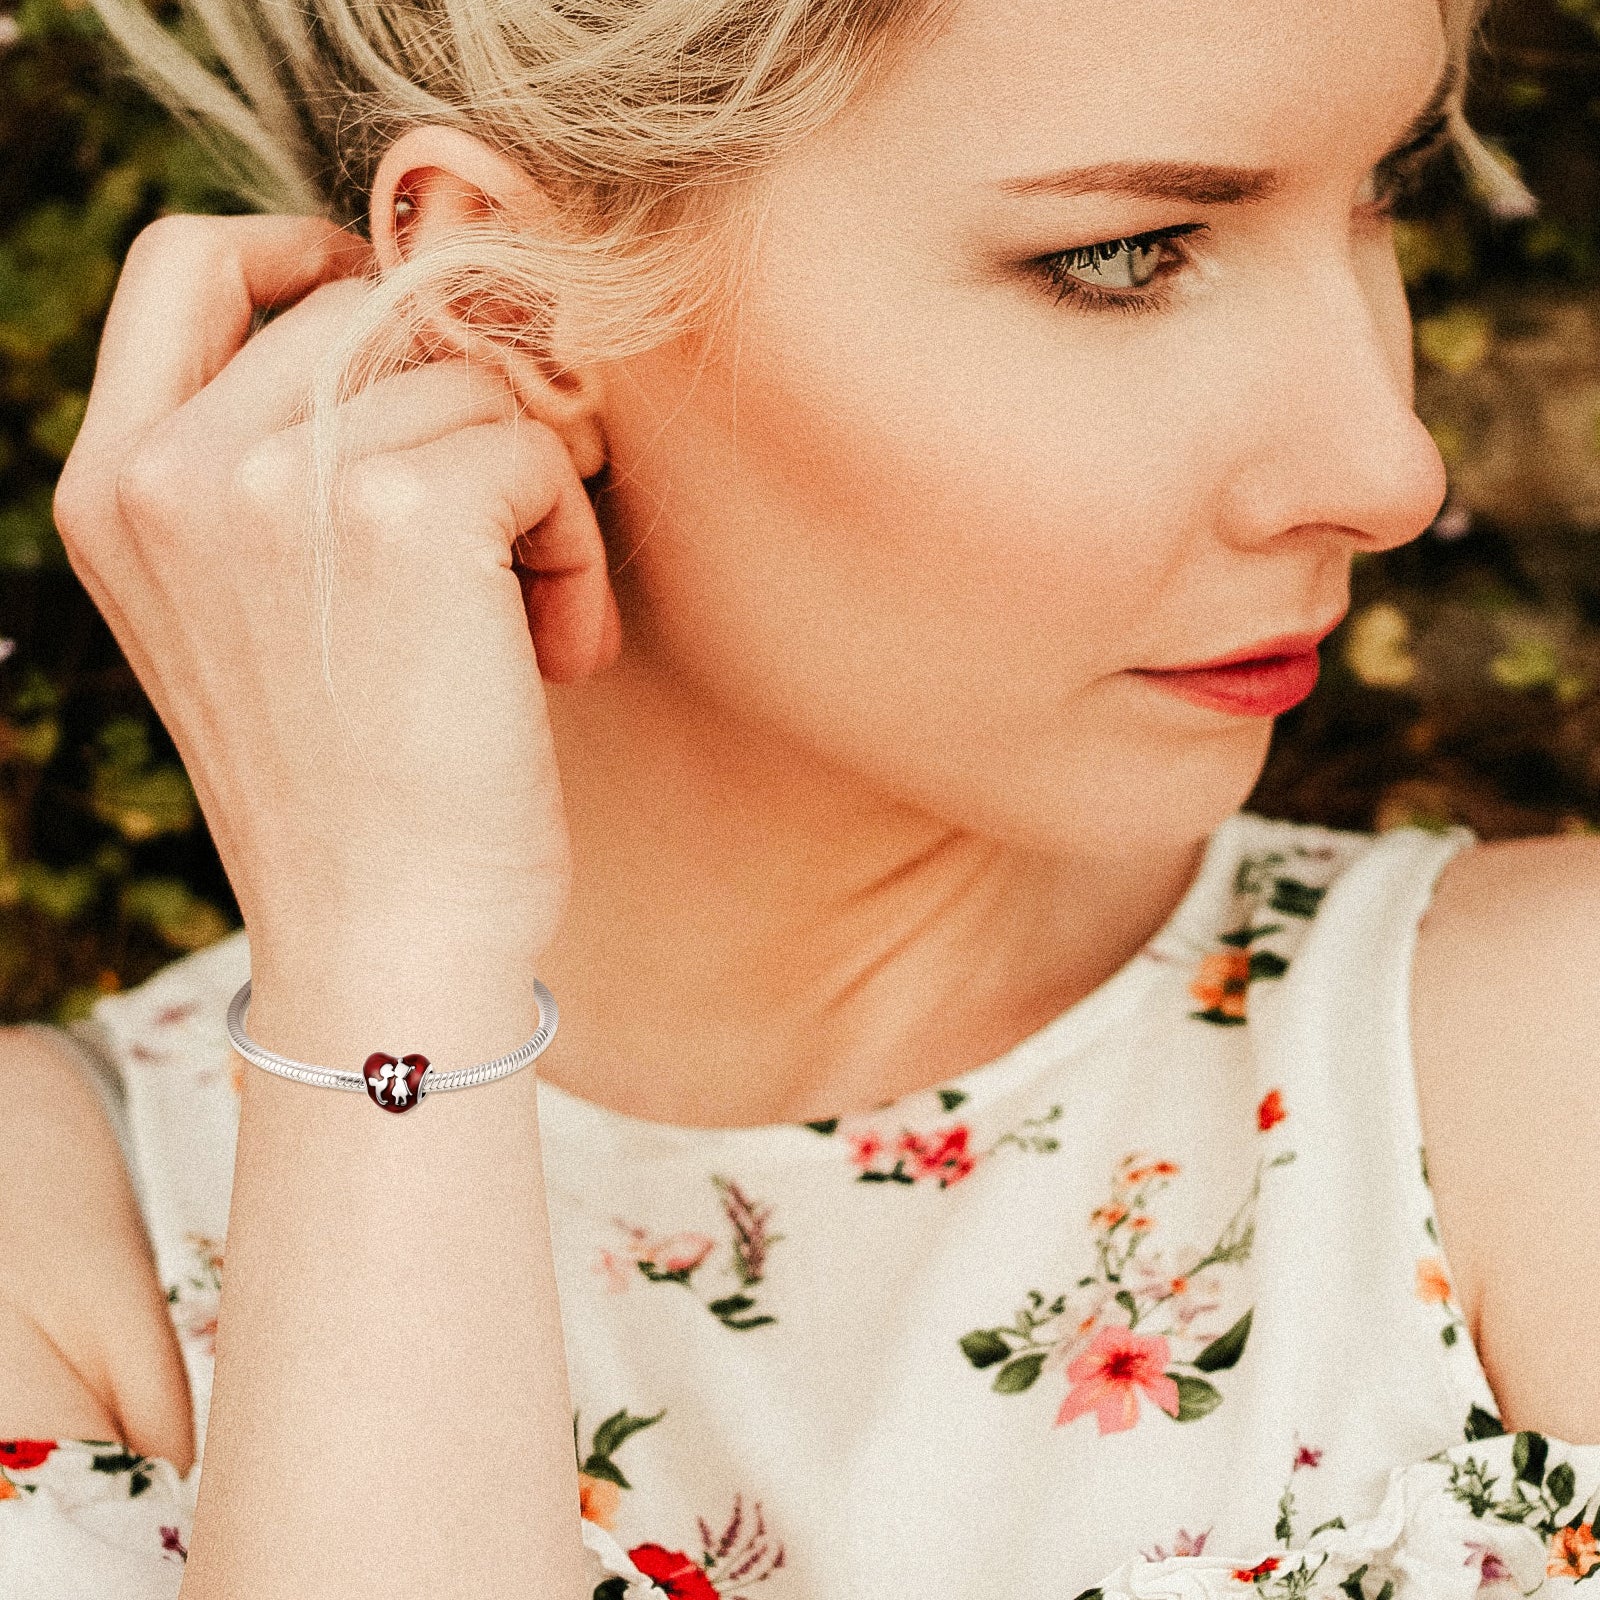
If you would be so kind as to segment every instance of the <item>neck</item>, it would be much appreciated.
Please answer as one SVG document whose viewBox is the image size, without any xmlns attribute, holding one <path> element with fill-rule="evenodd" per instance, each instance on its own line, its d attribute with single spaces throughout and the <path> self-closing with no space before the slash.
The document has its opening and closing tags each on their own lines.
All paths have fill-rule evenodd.
<svg viewBox="0 0 1600 1600">
<path fill-rule="evenodd" d="M 572 900 L 540 973 L 562 1002 L 562 1029 L 540 1072 L 566 1091 L 634 1116 L 685 1125 L 734 1126 L 849 1114 L 948 1079 L 996 1057 L 1095 987 L 1134 954 L 1167 917 L 1194 874 L 1199 846 L 1186 840 L 1158 859 L 1098 860 L 1019 849 L 965 830 L 871 787 L 810 751 L 646 672 L 626 656 L 609 672 L 578 685 L 546 686 L 575 865 Z"/>
</svg>

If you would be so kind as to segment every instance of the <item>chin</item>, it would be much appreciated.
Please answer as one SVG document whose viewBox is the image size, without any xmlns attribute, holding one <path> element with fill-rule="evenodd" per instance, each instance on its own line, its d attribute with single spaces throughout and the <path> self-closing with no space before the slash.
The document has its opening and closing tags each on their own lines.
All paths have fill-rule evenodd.
<svg viewBox="0 0 1600 1600">
<path fill-rule="evenodd" d="M 1246 803 L 1260 776 L 1271 739 L 1271 721 L 1254 719 L 1209 731 L 1206 736 L 1173 738 L 1131 725 L 1089 748 L 1081 744 L 1024 772 L 1014 771 L 1003 779 L 991 769 L 988 779 L 988 794 L 1003 805 L 1003 811 L 973 821 L 976 829 L 1049 855 L 1112 859 L 1146 858 L 1196 846 Z"/>
</svg>

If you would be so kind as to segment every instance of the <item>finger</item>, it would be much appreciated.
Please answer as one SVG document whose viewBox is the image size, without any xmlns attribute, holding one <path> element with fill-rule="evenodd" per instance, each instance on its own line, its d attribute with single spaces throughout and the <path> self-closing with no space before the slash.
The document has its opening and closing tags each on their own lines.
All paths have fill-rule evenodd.
<svg viewBox="0 0 1600 1600">
<path fill-rule="evenodd" d="M 203 389 L 246 342 L 258 311 L 300 298 L 321 283 L 357 272 L 370 260 L 370 248 L 324 219 L 278 216 L 215 218 L 176 216 L 160 219 L 138 237 L 128 255 L 105 325 L 84 431 L 101 441 L 136 438 Z"/>
<path fill-rule="evenodd" d="M 237 459 L 254 442 L 276 432 L 290 432 L 299 426 L 317 369 L 345 333 L 368 289 L 364 284 L 346 281 L 323 285 L 251 338 L 206 388 L 189 402 L 184 412 L 186 433 L 209 441 L 206 454 L 213 459 Z M 335 422 L 342 449 L 350 457 L 424 444 L 453 428 L 510 416 L 517 410 L 515 396 L 504 378 L 490 365 L 456 360 L 427 363 L 370 383 L 338 408 Z"/>
<path fill-rule="evenodd" d="M 516 419 L 519 410 L 516 396 L 502 375 L 481 363 L 451 360 L 428 363 L 370 384 L 338 408 L 336 423 L 341 454 L 347 459 L 417 448 L 465 428 Z M 221 379 L 211 387 L 216 391 L 216 408 L 225 416 L 235 405 L 227 391 L 218 389 Z M 308 440 L 309 424 L 297 423 L 282 430 Z M 207 390 L 206 403 L 211 406 L 211 390 Z"/>
<path fill-rule="evenodd" d="M 607 664 L 609 641 L 617 626 L 604 545 L 590 498 L 563 443 L 549 428 L 525 419 L 460 430 L 409 451 L 398 459 L 433 483 L 433 499 L 442 510 L 486 501 L 503 538 L 503 564 L 515 569 L 542 676 L 557 682 L 581 678 Z"/>
</svg>

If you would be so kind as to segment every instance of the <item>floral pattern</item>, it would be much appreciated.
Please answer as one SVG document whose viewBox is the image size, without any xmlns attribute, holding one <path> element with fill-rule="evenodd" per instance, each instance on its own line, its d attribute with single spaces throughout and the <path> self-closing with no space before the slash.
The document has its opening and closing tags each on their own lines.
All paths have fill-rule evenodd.
<svg viewBox="0 0 1600 1600">
<path fill-rule="evenodd" d="M 998 1074 L 970 1074 L 858 1116 L 704 1140 L 582 1118 L 567 1141 L 564 1099 L 549 1107 L 552 1223 L 577 1278 L 562 1280 L 576 1395 L 574 1488 L 598 1600 L 776 1600 L 801 1588 L 818 1600 L 868 1585 L 944 1598 L 979 1591 L 1065 1595 L 1105 1572 L 1104 1540 L 1130 1559 L 1100 1585 L 1109 1600 L 1354 1600 L 1502 1600 L 1594 1582 L 1600 1570 L 1600 1453 L 1505 1433 L 1487 1398 L 1467 1418 L 1439 1402 L 1477 1378 L 1428 1206 L 1387 1165 L 1414 1145 L 1402 1052 L 1344 1049 L 1321 1022 L 1331 1004 L 1384 1019 L 1393 951 L 1350 936 L 1357 918 L 1393 926 L 1380 871 L 1339 897 L 1326 893 L 1338 865 L 1364 859 L 1365 844 L 1249 821 L 1238 848 L 1212 851 L 1203 889 L 1150 947 L 1125 1011 L 1107 1005 L 1064 1034 L 1059 1058 L 1035 1049 Z M 221 1015 L 248 968 L 243 944 L 201 958 L 147 994 L 113 995 L 84 1039 L 129 1077 L 130 1150 L 197 1401 L 204 1402 L 224 1262 L 227 1164 L 198 1142 L 224 1130 L 232 1104 Z M 29 1594 L 122 1593 L 172 1600 L 188 1550 L 191 1485 L 119 1444 L 22 1438 L 0 1443 L 0 1565 L 24 1546 L 60 1563 Z M 930 1527 L 998 1459 L 1027 1501 Z M 618 1408 L 651 1370 L 674 1374 L 655 1404 Z M 1398 839 L 1382 855 L 1405 866 L 1412 898 L 1429 862 Z M 1039 1267 L 1017 1268 L 1013 1244 L 1042 1238 Z M 1325 943 L 1299 937 L 1330 916 L 1346 920 Z M 789 1470 L 837 1478 L 797 1495 Z M 1333 1229 L 1342 1215 L 1361 1218 L 1360 1238 Z M 611 1186 L 638 1199 L 593 1208 Z"/>
<path fill-rule="evenodd" d="M 703 1518 L 696 1520 L 701 1551 L 698 1558 L 655 1541 L 635 1544 L 625 1552 L 635 1567 L 672 1600 L 744 1600 L 746 1592 L 784 1567 L 785 1547 L 768 1529 L 760 1502 L 751 1502 L 747 1511 L 743 1495 L 736 1495 L 730 1518 L 717 1534 Z M 613 1531 L 622 1493 L 633 1487 L 616 1463 L 615 1455 L 632 1436 L 658 1424 L 666 1413 L 638 1417 L 624 1408 L 607 1417 L 595 1430 L 587 1452 L 579 1443 L 579 1420 L 574 1417 L 574 1437 L 580 1462 L 579 1480 L 581 1516 L 609 1532 Z M 626 1600 L 628 1580 L 615 1576 L 596 1586 L 592 1600 Z"/>
<path fill-rule="evenodd" d="M 1496 1435 L 1488 1431 L 1496 1420 L 1476 1410 L 1468 1425 L 1469 1434 L 1481 1439 L 1509 1440 L 1509 1450 L 1452 1453 L 1449 1465 L 1449 1493 L 1476 1518 L 1529 1530 L 1543 1542 L 1546 1559 L 1545 1577 L 1583 1581 L 1600 1569 L 1600 1550 L 1595 1529 L 1600 1522 L 1600 1480 L 1580 1488 L 1573 1461 L 1559 1458 L 1548 1436 L 1532 1431 Z"/>
<path fill-rule="evenodd" d="M 736 1496 L 730 1517 L 720 1532 L 714 1533 L 703 1518 L 697 1523 L 701 1551 L 698 1557 L 651 1542 L 633 1546 L 627 1553 L 635 1566 L 672 1600 L 744 1600 L 750 1590 L 778 1572 L 785 1565 L 785 1549 L 768 1531 L 761 1505 L 754 1501 L 747 1510 L 742 1496 Z M 595 1588 L 593 1600 L 623 1600 L 627 1587 L 625 1579 L 613 1577 Z"/>
<path fill-rule="evenodd" d="M 1443 1319 L 1439 1330 L 1441 1342 L 1448 1347 L 1455 1346 L 1465 1329 L 1465 1321 L 1456 1301 L 1454 1289 L 1441 1249 L 1436 1221 L 1431 1211 L 1423 1217 L 1423 1225 L 1430 1249 L 1416 1261 L 1414 1291 L 1420 1302 L 1440 1307 Z M 1431 1188 L 1425 1150 L 1418 1151 L 1424 1188 Z"/>
<path fill-rule="evenodd" d="M 1337 852 L 1321 847 L 1297 847 L 1290 850 L 1269 850 L 1243 856 L 1237 868 L 1233 886 L 1236 901 L 1243 901 L 1236 926 L 1216 936 L 1216 948 L 1204 952 L 1188 990 L 1200 1008 L 1190 1013 L 1191 1018 L 1220 1026 L 1243 1026 L 1248 1019 L 1248 996 L 1253 983 L 1282 977 L 1289 970 L 1289 958 L 1269 943 L 1293 925 L 1282 918 L 1308 921 L 1316 915 L 1327 887 L 1305 881 L 1305 877 L 1324 875 L 1338 861 Z M 1279 920 L 1257 920 L 1268 913 Z"/>
<path fill-rule="evenodd" d="M 136 1499 L 151 1487 L 155 1465 L 151 1458 L 130 1451 L 115 1441 L 13 1439 L 0 1442 L 0 1502 L 33 1494 L 39 1485 L 29 1476 L 63 1455 L 81 1459 L 88 1471 L 120 1483 L 128 1499 Z"/>
<path fill-rule="evenodd" d="M 1124 1157 L 1113 1175 L 1111 1197 L 1090 1215 L 1096 1264 L 1068 1290 L 1051 1296 L 1033 1289 L 1010 1324 L 975 1329 L 959 1340 L 961 1352 L 975 1369 L 997 1368 L 992 1387 L 998 1394 L 1015 1395 L 1029 1390 L 1046 1370 L 1063 1370 L 1068 1389 L 1055 1418 L 1058 1427 L 1093 1413 L 1101 1435 L 1131 1430 L 1140 1420 L 1145 1401 L 1178 1422 L 1196 1421 L 1212 1412 L 1223 1398 L 1212 1377 L 1235 1366 L 1244 1354 L 1255 1310 L 1247 1308 L 1221 1330 L 1214 1323 L 1223 1306 L 1223 1273 L 1249 1260 L 1254 1244 L 1256 1214 L 1265 1174 L 1294 1160 L 1293 1150 L 1260 1156 L 1248 1193 L 1206 1250 L 1172 1254 L 1154 1245 L 1153 1202 L 1181 1172 L 1177 1162 L 1134 1154 Z M 1273 1088 L 1257 1106 L 1256 1123 L 1267 1134 L 1287 1118 L 1281 1091 Z"/>
<path fill-rule="evenodd" d="M 190 1251 L 189 1271 L 185 1277 L 166 1286 L 166 1297 L 179 1329 L 209 1357 L 214 1356 L 220 1299 L 223 1258 L 221 1242 L 207 1235 L 190 1230 L 184 1237 Z"/>
<path fill-rule="evenodd" d="M 1062 1118 L 1063 1107 L 1056 1103 L 1041 1115 L 1023 1120 L 984 1146 L 975 1148 L 973 1128 L 964 1120 L 918 1129 L 901 1126 L 890 1132 L 872 1117 L 823 1119 L 803 1125 L 819 1134 L 844 1140 L 859 1183 L 913 1185 L 928 1183 L 945 1190 L 969 1178 L 978 1167 L 1005 1148 L 1036 1154 L 1049 1154 L 1059 1150 L 1059 1140 L 1045 1130 Z M 937 1090 L 938 1103 L 945 1114 L 956 1111 L 969 1097 L 964 1091 L 948 1087 Z"/>
<path fill-rule="evenodd" d="M 579 1461 L 580 1510 L 583 1518 L 609 1531 L 613 1530 L 621 1493 L 633 1487 L 615 1461 L 616 1452 L 634 1435 L 659 1423 L 665 1413 L 659 1412 L 649 1416 L 635 1416 L 624 1408 L 607 1417 L 595 1430 L 587 1452 L 578 1445 L 579 1419 L 574 1415 L 574 1439 Z"/>
<path fill-rule="evenodd" d="M 1446 1600 L 1526 1600 L 1557 1583 L 1576 1585 L 1600 1573 L 1600 1452 L 1560 1445 L 1540 1433 L 1496 1434 L 1497 1420 L 1476 1407 L 1467 1426 L 1468 1443 L 1393 1472 L 1377 1514 L 1363 1520 L 1328 1519 L 1300 1540 L 1293 1530 L 1292 1495 L 1287 1489 L 1276 1534 L 1285 1548 L 1245 1559 L 1204 1556 L 1204 1545 L 1180 1551 L 1155 1550 L 1121 1568 L 1077 1600 L 1241 1600 L 1252 1591 L 1263 1600 L 1390 1600 L 1399 1592 Z M 1580 1482 L 1578 1458 L 1582 1457 L 1589 1482 Z"/>
<path fill-rule="evenodd" d="M 594 1267 L 613 1293 L 624 1293 L 640 1277 L 652 1283 L 678 1284 L 694 1293 L 723 1326 L 741 1332 L 772 1325 L 778 1318 L 760 1310 L 750 1291 L 764 1282 L 769 1252 L 783 1237 L 771 1231 L 772 1208 L 753 1199 L 734 1180 L 715 1174 L 711 1180 L 718 1196 L 727 1232 L 725 1274 L 738 1285 L 728 1293 L 705 1290 L 704 1271 L 717 1248 L 716 1238 L 692 1230 L 663 1234 L 620 1218 L 613 1220 L 623 1239 L 617 1247 L 601 1250 Z"/>
</svg>

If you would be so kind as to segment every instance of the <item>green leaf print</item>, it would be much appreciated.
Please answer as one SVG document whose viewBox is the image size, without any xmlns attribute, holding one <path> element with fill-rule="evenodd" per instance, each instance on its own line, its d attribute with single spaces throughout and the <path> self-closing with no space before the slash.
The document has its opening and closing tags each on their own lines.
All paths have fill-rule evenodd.
<svg viewBox="0 0 1600 1600">
<path fill-rule="evenodd" d="M 1327 891 L 1323 888 L 1310 886 L 1291 878 L 1277 878 L 1274 883 L 1273 891 L 1268 903 L 1270 909 L 1290 915 L 1305 918 L 1313 917 Z"/>
<path fill-rule="evenodd" d="M 968 1099 L 968 1095 L 963 1091 L 947 1088 L 938 1090 L 938 1098 L 942 1108 L 946 1112 L 953 1112 Z"/>
<path fill-rule="evenodd" d="M 1464 1427 L 1464 1439 L 1470 1442 L 1503 1436 L 1506 1431 L 1500 1419 L 1484 1408 L 1475 1404 L 1470 1409 Z"/>
<path fill-rule="evenodd" d="M 1222 1399 L 1221 1391 L 1204 1379 L 1174 1372 L 1166 1374 L 1176 1382 L 1179 1398 L 1179 1408 L 1174 1419 L 1180 1423 L 1197 1420 L 1207 1415 L 1219 1405 Z"/>
<path fill-rule="evenodd" d="M 592 1452 L 607 1457 L 612 1456 L 628 1438 L 660 1421 L 664 1411 L 651 1416 L 634 1416 L 624 1408 L 606 1419 L 597 1427 L 592 1443 Z"/>
<path fill-rule="evenodd" d="M 1249 970 L 1250 981 L 1280 977 L 1287 972 L 1289 964 L 1285 958 L 1271 951 L 1259 950 L 1252 952 L 1250 957 Z"/>
<path fill-rule="evenodd" d="M 1230 1328 L 1202 1350 L 1194 1359 L 1193 1364 L 1200 1372 L 1206 1373 L 1231 1369 L 1242 1357 L 1251 1328 L 1253 1317 L 1252 1307 Z"/>
<path fill-rule="evenodd" d="M 1193 1020 L 1201 1020 L 1219 1026 L 1244 1026 L 1247 1020 L 1245 1016 L 1232 1014 L 1215 1007 L 1189 1014 Z"/>
<path fill-rule="evenodd" d="M 1576 1474 L 1570 1463 L 1562 1463 L 1550 1471 L 1545 1483 L 1546 1492 L 1554 1508 L 1559 1511 L 1572 1501 L 1576 1492 Z"/>
<path fill-rule="evenodd" d="M 753 1316 L 745 1315 L 754 1308 L 756 1303 L 749 1295 L 735 1294 L 708 1303 L 708 1308 L 724 1325 L 737 1330 L 746 1330 L 775 1323 L 776 1317 L 760 1314 Z"/>
<path fill-rule="evenodd" d="M 596 1455 L 592 1455 L 581 1463 L 580 1470 L 591 1477 L 605 1480 L 624 1490 L 631 1490 L 631 1484 L 610 1459 Z"/>
<path fill-rule="evenodd" d="M 1011 1361 L 1001 1368 L 994 1381 L 993 1386 L 996 1392 L 1003 1394 L 1018 1394 L 1031 1387 L 1040 1374 L 1045 1358 L 1045 1352 L 1030 1352 Z"/>
<path fill-rule="evenodd" d="M 1521 1481 L 1536 1486 L 1542 1483 L 1548 1455 L 1548 1443 L 1542 1435 L 1523 1430 L 1517 1434 L 1513 1447 L 1512 1459 L 1514 1470 Z"/>
<path fill-rule="evenodd" d="M 1010 1346 L 995 1330 L 974 1330 L 961 1338 L 959 1342 L 962 1352 L 968 1361 L 976 1368 L 982 1369 L 1005 1360 L 1010 1353 Z"/>
<path fill-rule="evenodd" d="M 630 1490 L 632 1485 L 613 1460 L 615 1453 L 635 1434 L 656 1424 L 665 1414 L 664 1409 L 651 1416 L 634 1416 L 625 1407 L 603 1420 L 596 1428 L 587 1457 L 582 1457 L 580 1448 L 580 1471 L 590 1477 L 608 1482 L 623 1490 Z M 576 1447 L 578 1435 L 578 1417 L 574 1415 L 574 1439 Z"/>
</svg>

